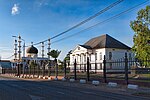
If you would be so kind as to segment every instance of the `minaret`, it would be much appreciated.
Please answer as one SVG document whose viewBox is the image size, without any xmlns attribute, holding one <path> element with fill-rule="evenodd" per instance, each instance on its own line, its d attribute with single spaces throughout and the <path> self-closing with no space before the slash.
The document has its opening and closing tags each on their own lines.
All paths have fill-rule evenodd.
<svg viewBox="0 0 150 100">
<path fill-rule="evenodd" d="M 23 57 L 25 57 L 25 42 L 24 40 L 23 51 Z"/>
<path fill-rule="evenodd" d="M 21 59 L 21 36 L 19 34 L 18 41 L 18 47 L 19 51 L 18 52 L 18 58 L 20 63 Z"/>
<path fill-rule="evenodd" d="M 44 42 L 42 42 L 42 58 L 44 58 Z"/>
<path fill-rule="evenodd" d="M 14 49 L 14 61 L 16 61 L 17 57 L 17 41 L 15 37 Z"/>
</svg>

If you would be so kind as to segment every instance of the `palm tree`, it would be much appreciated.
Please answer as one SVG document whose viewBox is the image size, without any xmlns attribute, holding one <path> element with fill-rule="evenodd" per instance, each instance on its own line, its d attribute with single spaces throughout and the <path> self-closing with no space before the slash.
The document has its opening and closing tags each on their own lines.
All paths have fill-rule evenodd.
<svg viewBox="0 0 150 100">
<path fill-rule="evenodd" d="M 59 55 L 61 52 L 61 51 L 56 50 L 52 50 L 48 53 L 46 54 L 50 56 L 53 58 L 54 58 L 55 64 L 55 75 L 57 79 L 58 74 L 58 70 L 57 59 Z"/>
</svg>

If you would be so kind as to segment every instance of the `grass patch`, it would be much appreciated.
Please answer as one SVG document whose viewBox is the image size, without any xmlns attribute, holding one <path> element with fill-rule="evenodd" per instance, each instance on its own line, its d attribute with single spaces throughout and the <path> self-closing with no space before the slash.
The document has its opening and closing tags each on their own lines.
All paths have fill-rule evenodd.
<svg viewBox="0 0 150 100">
<path fill-rule="evenodd" d="M 149 78 L 150 78 L 150 74 L 140 74 L 139 73 L 140 77 Z"/>
</svg>

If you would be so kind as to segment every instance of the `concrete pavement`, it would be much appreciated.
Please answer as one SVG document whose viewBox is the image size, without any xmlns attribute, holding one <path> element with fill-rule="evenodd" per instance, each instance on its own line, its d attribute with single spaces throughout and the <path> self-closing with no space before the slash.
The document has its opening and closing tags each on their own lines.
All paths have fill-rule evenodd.
<svg viewBox="0 0 150 100">
<path fill-rule="evenodd" d="M 0 100 L 60 100 L 58 99 L 65 100 L 134 100 L 132 99 L 141 100 L 150 100 L 147 98 L 141 97 L 129 95 L 119 94 L 105 91 L 98 89 L 96 89 L 88 88 L 82 85 L 83 86 L 79 86 L 75 84 L 77 83 L 73 83 L 73 85 L 69 84 L 66 82 L 47 81 L 42 82 L 40 81 L 30 81 L 20 80 L 8 78 L 0 78 Z"/>
</svg>

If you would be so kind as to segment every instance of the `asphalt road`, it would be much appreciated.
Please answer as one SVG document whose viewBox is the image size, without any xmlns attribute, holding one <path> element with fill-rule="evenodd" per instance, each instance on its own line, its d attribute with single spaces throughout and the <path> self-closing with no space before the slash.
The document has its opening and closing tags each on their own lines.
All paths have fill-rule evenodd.
<svg viewBox="0 0 150 100">
<path fill-rule="evenodd" d="M 105 92 L 101 90 L 96 90 L 87 88 L 75 87 L 71 86 L 63 85 L 59 82 L 52 82 L 54 81 L 48 82 L 44 82 L 26 81 L 13 79 L 5 78 L 0 78 L 0 100 L 148 100 L 148 99 L 140 97 L 134 96 L 130 96 L 119 94 L 107 92 Z"/>
</svg>

